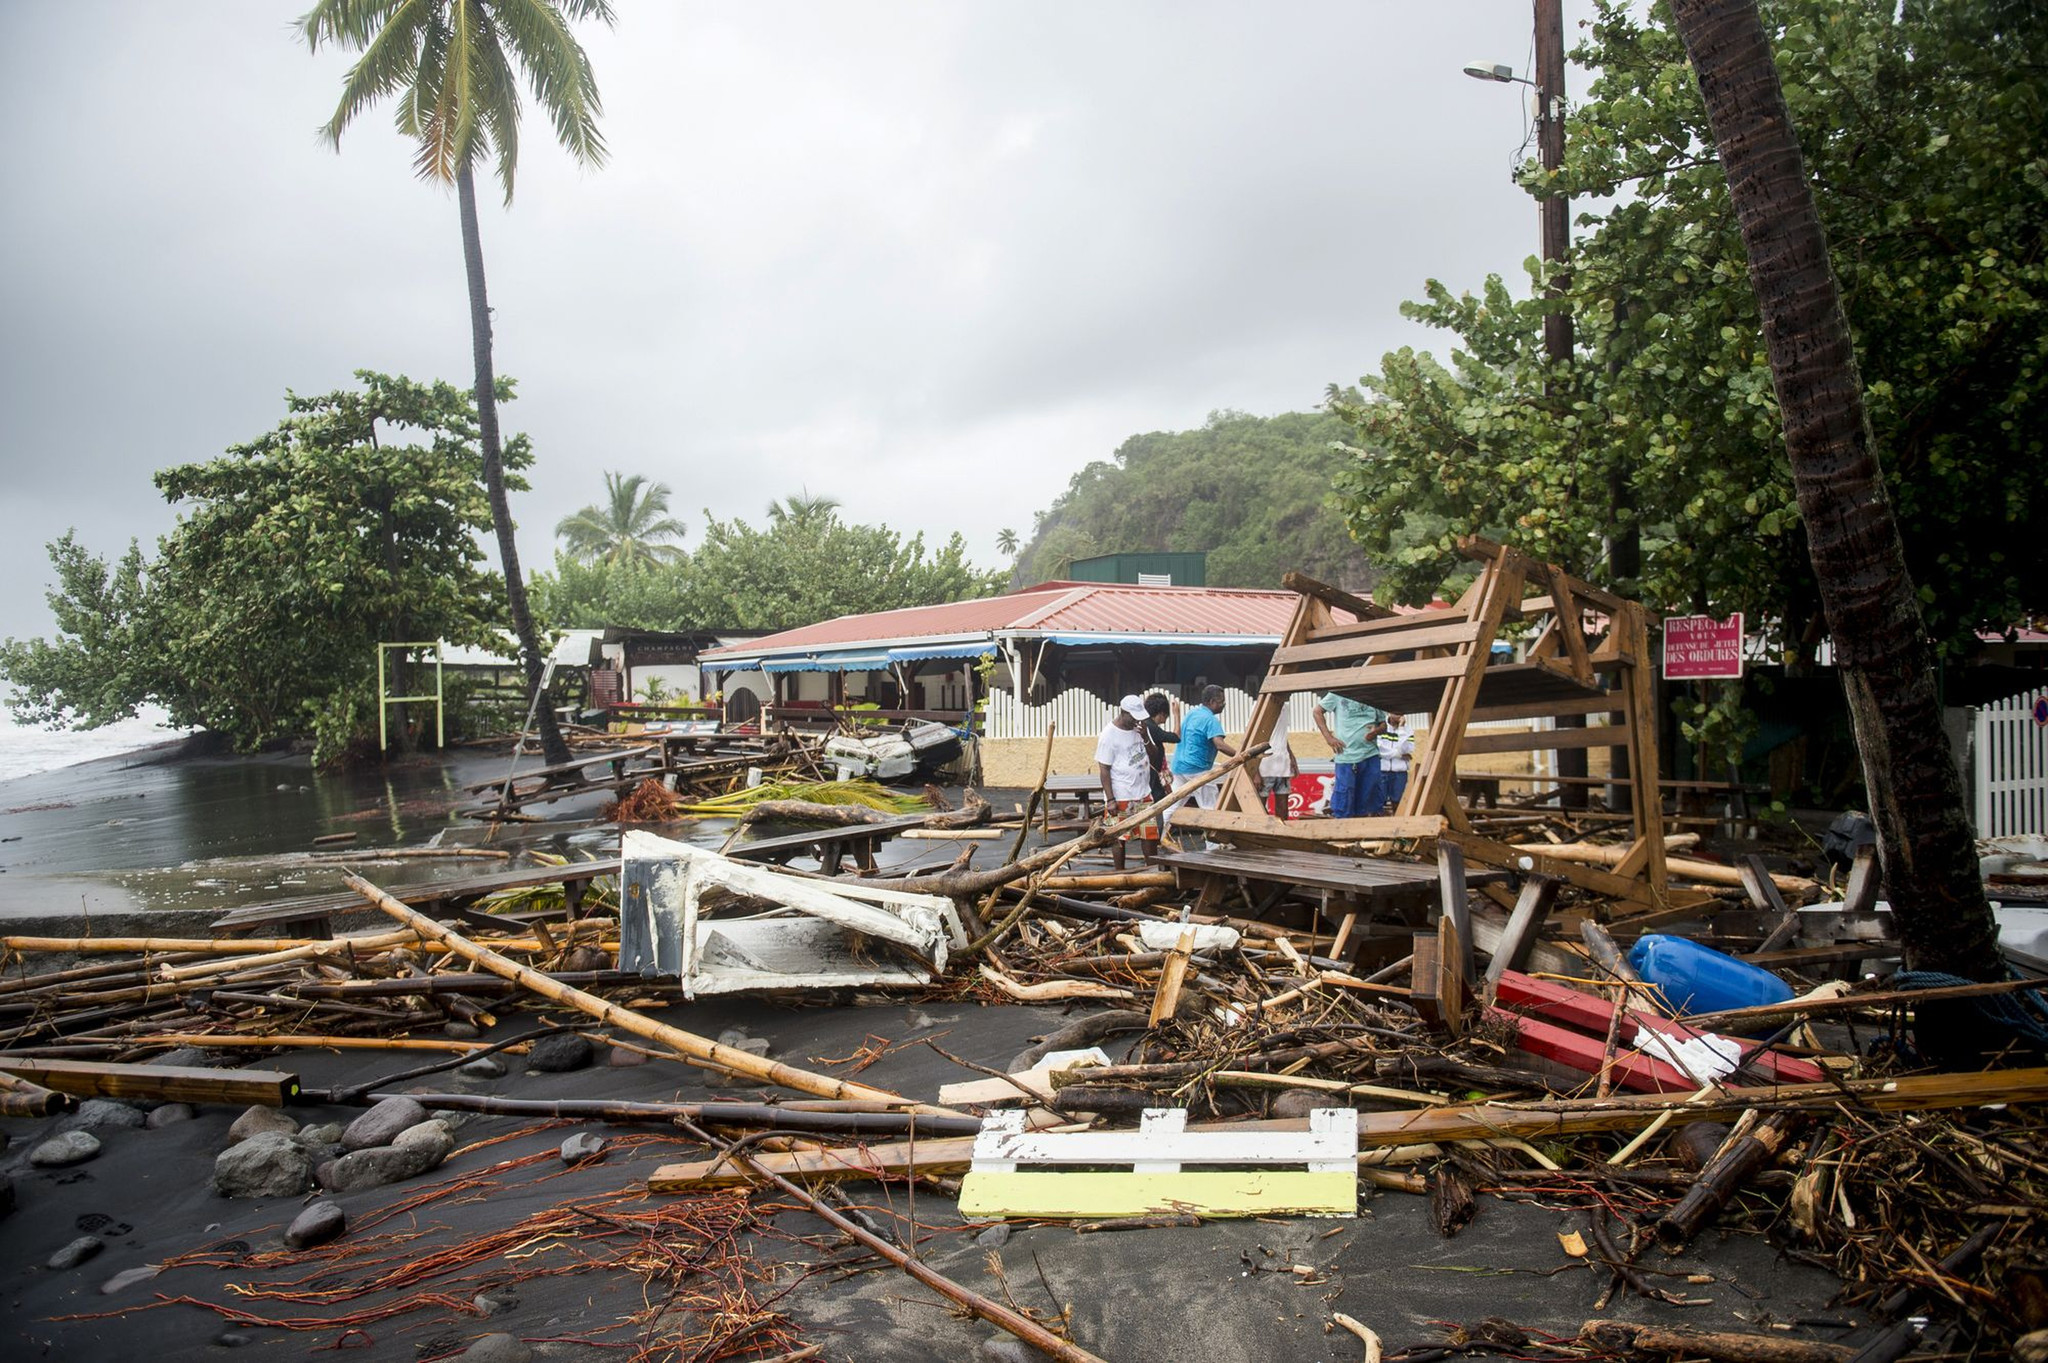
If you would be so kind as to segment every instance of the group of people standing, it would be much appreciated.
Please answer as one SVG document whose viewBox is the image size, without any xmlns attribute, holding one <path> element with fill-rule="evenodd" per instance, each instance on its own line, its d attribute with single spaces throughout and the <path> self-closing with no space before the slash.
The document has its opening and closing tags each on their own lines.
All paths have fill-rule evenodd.
<svg viewBox="0 0 2048 1363">
<path fill-rule="evenodd" d="M 1168 789 L 1209 771 L 1220 755 L 1237 756 L 1238 748 L 1225 739 L 1220 716 L 1226 700 L 1223 687 L 1206 685 L 1199 704 L 1182 715 L 1164 693 L 1125 696 L 1112 712 L 1098 740 L 1095 759 L 1109 818 L 1114 819 L 1143 804 L 1163 799 Z M 1332 692 L 1321 697 L 1314 713 L 1316 726 L 1336 757 L 1328 811 L 1333 818 L 1377 814 L 1400 801 L 1415 743 L 1404 715 L 1392 714 Z M 1260 779 L 1270 812 L 1279 819 L 1288 817 L 1288 792 L 1300 768 L 1291 748 L 1283 714 L 1260 765 Z M 1150 857 L 1171 817 L 1170 809 L 1137 831 Z M 1200 808 L 1216 808 L 1221 782 L 1209 782 L 1188 797 Z M 1123 866 L 1123 842 L 1116 847 L 1116 865 Z"/>
</svg>

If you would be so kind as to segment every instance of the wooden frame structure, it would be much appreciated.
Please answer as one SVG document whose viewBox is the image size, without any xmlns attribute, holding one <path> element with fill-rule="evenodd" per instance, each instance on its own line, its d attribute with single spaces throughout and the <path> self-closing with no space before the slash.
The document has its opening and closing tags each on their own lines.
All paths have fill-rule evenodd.
<svg viewBox="0 0 2048 1363">
<path fill-rule="evenodd" d="M 1450 609 L 1403 614 L 1294 573 L 1284 583 L 1301 596 L 1262 687 L 1245 739 L 1249 745 L 1269 741 L 1288 696 L 1305 692 L 1342 694 L 1394 713 L 1429 712 L 1432 721 L 1413 754 L 1408 786 L 1393 815 L 1289 822 L 1265 814 L 1253 777 L 1242 768 L 1225 779 L 1216 810 L 1181 808 L 1173 822 L 1230 840 L 1309 846 L 1434 837 L 1458 846 L 1472 861 L 1522 872 L 1538 872 L 1649 910 L 1677 910 L 1702 902 L 1707 896 L 1668 890 L 1659 803 L 1653 795 L 1633 800 L 1631 842 L 1622 862 L 1611 868 L 1588 867 L 1524 852 L 1476 834 L 1457 794 L 1457 761 L 1463 755 L 1595 747 L 1627 750 L 1626 776 L 1635 792 L 1659 791 L 1653 659 L 1648 640 L 1651 611 L 1520 552 L 1479 537 L 1466 537 L 1459 549 L 1482 568 L 1470 586 Z M 1482 721 L 1608 716 L 1606 725 L 1475 733 L 1469 727 Z M 1511 622 L 1535 627 L 1521 661 L 1494 663 L 1493 645 Z"/>
</svg>

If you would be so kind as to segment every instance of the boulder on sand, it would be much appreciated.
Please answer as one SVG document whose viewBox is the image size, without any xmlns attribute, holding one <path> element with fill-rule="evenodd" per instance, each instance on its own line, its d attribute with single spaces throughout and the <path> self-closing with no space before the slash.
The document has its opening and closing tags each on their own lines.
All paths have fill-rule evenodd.
<svg viewBox="0 0 2048 1363">
<path fill-rule="evenodd" d="M 440 1121 L 424 1121 L 400 1133 L 391 1144 L 355 1151 L 320 1166 L 317 1179 L 329 1192 L 349 1192 L 384 1186 L 421 1174 L 438 1166 L 454 1148 L 454 1134 Z"/>
<path fill-rule="evenodd" d="M 427 1120 L 429 1113 L 415 1100 L 407 1096 L 382 1099 L 344 1128 L 339 1142 L 346 1151 L 352 1152 L 393 1144 L 401 1133 Z"/>
<path fill-rule="evenodd" d="M 284 1133 L 269 1130 L 226 1149 L 217 1156 L 213 1180 L 215 1191 L 223 1197 L 277 1197 L 297 1195 L 305 1190 L 313 1175 L 312 1159 L 302 1145 Z"/>
</svg>

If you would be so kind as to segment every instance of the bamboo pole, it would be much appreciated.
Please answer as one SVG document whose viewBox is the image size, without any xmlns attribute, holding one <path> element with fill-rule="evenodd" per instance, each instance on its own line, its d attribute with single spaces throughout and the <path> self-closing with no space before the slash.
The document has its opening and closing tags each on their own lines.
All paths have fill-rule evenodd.
<svg viewBox="0 0 2048 1363">
<path fill-rule="evenodd" d="M 428 1050 L 467 1053 L 487 1048 L 488 1043 L 435 1038 L 394 1038 L 307 1034 L 246 1035 L 235 1033 L 162 1033 L 124 1037 L 124 1045 L 131 1047 L 186 1047 L 238 1049 L 271 1049 L 324 1048 L 342 1050 Z M 0 1064 L 5 1064 L 8 1058 L 0 1052 Z"/>
<path fill-rule="evenodd" d="M 1020 1312 L 964 1288 L 834 1210 L 800 1186 L 763 1167 L 745 1151 L 718 1141 L 685 1119 L 676 1123 L 711 1148 L 719 1150 L 789 1195 L 797 1198 L 832 1226 L 882 1256 L 927 1287 L 1061 1363 L 1105 1363 L 1098 1356 L 1053 1333 Z"/>
<path fill-rule="evenodd" d="M 1611 866 L 1620 864 L 1631 849 L 1599 844 L 1555 844 L 1532 843 L 1514 845 L 1516 852 L 1536 854 L 1557 860 L 1589 865 Z M 1692 858 L 1666 857 L 1666 867 L 1672 875 L 1701 883 L 1734 887 L 1743 886 L 1738 868 Z M 1783 874 L 1773 874 L 1771 879 L 1780 891 L 1788 894 L 1805 895 L 1816 892 L 1820 885 L 1813 879 Z M 1679 838 L 1693 835 L 1672 835 Z"/>
<path fill-rule="evenodd" d="M 823 1097 L 894 1099 L 898 1094 L 817 1074 L 752 1055 L 606 1001 L 511 960 L 416 912 L 368 881 L 352 873 L 345 876 L 347 884 L 372 905 L 404 924 L 415 934 L 441 943 L 459 956 L 534 993 L 573 1008 L 618 1029 L 667 1046 L 685 1056 L 707 1061 L 731 1072 Z"/>
<path fill-rule="evenodd" d="M 10 1073 L 0 1072 L 0 1116 L 17 1117 L 45 1117 L 74 1106 L 74 1101 L 67 1095 Z"/>
</svg>

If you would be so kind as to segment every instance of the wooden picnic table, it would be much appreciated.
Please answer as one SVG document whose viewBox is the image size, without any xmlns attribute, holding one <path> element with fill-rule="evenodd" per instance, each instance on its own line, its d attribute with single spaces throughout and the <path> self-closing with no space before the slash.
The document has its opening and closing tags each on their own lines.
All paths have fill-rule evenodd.
<svg viewBox="0 0 2048 1363">
<path fill-rule="evenodd" d="M 440 917 L 451 913 L 483 925 L 505 925 L 517 922 L 517 915 L 487 915 L 470 907 L 483 898 L 504 891 L 560 884 L 572 916 L 591 880 L 619 874 L 621 863 L 618 857 L 485 875 L 439 880 L 390 888 L 387 892 L 402 903 Z M 331 920 L 335 915 L 365 909 L 364 901 L 351 891 L 291 899 L 237 909 L 212 922 L 211 930 L 217 934 L 244 935 L 257 928 L 281 927 L 300 936 L 332 937 Z"/>
<path fill-rule="evenodd" d="M 836 875 L 844 855 L 851 852 L 859 869 L 871 872 L 875 867 L 875 848 L 903 831 L 924 825 L 925 815 L 908 815 L 880 822 L 801 831 L 728 846 L 722 854 L 736 859 L 782 865 L 804 855 L 814 855 L 825 875 Z"/>
<path fill-rule="evenodd" d="M 1077 804 L 1082 820 L 1093 819 L 1095 804 L 1101 800 L 1102 790 L 1099 774 L 1054 774 L 1046 779 L 1045 790 L 1049 801 Z"/>
</svg>

